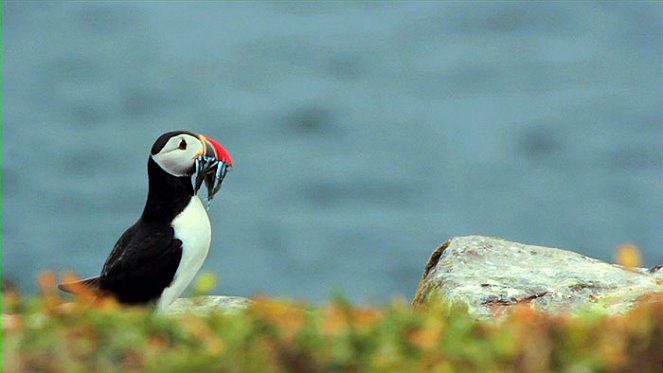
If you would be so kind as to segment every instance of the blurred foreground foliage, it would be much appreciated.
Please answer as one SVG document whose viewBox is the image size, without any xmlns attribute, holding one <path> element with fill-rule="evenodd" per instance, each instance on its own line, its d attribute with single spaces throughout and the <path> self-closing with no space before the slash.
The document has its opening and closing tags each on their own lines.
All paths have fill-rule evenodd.
<svg viewBox="0 0 663 373">
<path fill-rule="evenodd" d="M 648 372 L 661 371 L 662 355 L 662 306 L 659 294 L 626 315 L 614 317 L 589 313 L 571 318 L 546 316 L 523 306 L 502 322 L 476 321 L 463 310 L 444 307 L 413 311 L 407 303 L 398 301 L 381 308 L 353 306 L 340 299 L 318 307 L 286 301 L 263 299 L 247 310 L 233 314 L 213 313 L 206 316 L 185 315 L 176 317 L 159 315 L 146 308 L 120 306 L 109 300 L 95 303 L 80 301 L 64 306 L 59 298 L 52 294 L 25 301 L 12 300 L 13 319 L 3 319 L 2 352 L 2 371 L 77 372 L 143 371 L 148 372 L 482 372 Z"/>
</svg>

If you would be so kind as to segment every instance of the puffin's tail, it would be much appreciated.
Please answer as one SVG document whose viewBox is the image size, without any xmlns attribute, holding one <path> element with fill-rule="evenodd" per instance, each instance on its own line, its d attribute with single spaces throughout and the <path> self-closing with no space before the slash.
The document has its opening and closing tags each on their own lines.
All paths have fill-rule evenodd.
<svg viewBox="0 0 663 373">
<path fill-rule="evenodd" d="M 100 293 L 100 280 L 99 276 L 97 276 L 81 280 L 59 284 L 58 283 L 58 288 L 63 291 L 69 293 L 77 295 L 89 294 L 91 293 L 96 294 Z"/>
</svg>

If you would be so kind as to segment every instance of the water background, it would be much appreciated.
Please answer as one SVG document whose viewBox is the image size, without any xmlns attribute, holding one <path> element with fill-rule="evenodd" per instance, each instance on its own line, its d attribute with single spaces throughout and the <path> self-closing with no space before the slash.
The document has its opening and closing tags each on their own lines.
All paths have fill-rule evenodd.
<svg viewBox="0 0 663 373">
<path fill-rule="evenodd" d="M 96 276 L 118 236 L 140 216 L 147 191 L 146 162 L 151 143 L 163 132 L 186 128 L 215 138 L 229 150 L 236 164 L 210 211 L 214 243 L 204 269 L 218 274 L 217 294 L 251 296 L 257 293 L 319 301 L 340 290 L 354 301 L 384 302 L 395 296 L 411 297 L 430 252 L 443 241 L 455 235 L 484 234 L 528 243 L 567 248 L 611 262 L 614 248 L 627 241 L 640 247 L 647 267 L 661 263 L 661 2 L 454 3 L 450 2 L 321 3 L 35 2 L 2 2 L 2 276 L 17 283 L 24 292 L 35 291 L 34 278 L 43 269 Z"/>
</svg>

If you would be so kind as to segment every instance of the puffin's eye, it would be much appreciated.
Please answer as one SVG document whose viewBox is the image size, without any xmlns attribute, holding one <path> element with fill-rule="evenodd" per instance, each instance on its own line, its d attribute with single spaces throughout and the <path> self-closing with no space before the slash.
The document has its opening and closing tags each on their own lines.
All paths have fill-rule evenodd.
<svg viewBox="0 0 663 373">
<path fill-rule="evenodd" d="M 179 144 L 178 148 L 182 150 L 185 150 L 187 146 L 187 144 L 185 140 L 183 138 Z"/>
</svg>

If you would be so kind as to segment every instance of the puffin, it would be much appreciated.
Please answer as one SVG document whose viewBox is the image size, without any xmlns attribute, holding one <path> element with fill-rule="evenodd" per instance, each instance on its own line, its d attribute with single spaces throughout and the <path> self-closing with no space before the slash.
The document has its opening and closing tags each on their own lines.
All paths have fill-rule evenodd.
<svg viewBox="0 0 663 373">
<path fill-rule="evenodd" d="M 164 311 L 189 285 L 207 257 L 211 243 L 211 226 L 207 211 L 213 198 L 219 191 L 225 177 L 232 166 L 232 160 L 228 152 L 216 141 L 201 134 L 181 130 L 164 133 L 156 140 L 148 157 L 147 168 L 149 183 L 147 199 L 141 217 L 122 234 L 112 249 L 102 268 L 100 275 L 82 280 L 60 284 L 58 288 L 65 292 L 76 294 L 85 292 L 115 298 L 120 304 L 137 305 L 154 305 L 160 311 Z M 206 207 L 197 193 L 204 183 L 207 190 Z"/>
</svg>

